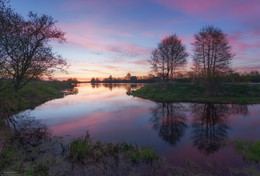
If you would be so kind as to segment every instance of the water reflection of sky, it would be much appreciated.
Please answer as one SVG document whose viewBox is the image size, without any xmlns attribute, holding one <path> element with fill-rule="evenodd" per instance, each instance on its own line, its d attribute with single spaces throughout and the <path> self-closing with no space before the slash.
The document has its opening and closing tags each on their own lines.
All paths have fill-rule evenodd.
<svg viewBox="0 0 260 176">
<path fill-rule="evenodd" d="M 94 86 L 90 84 L 80 84 L 78 95 L 70 95 L 63 98 L 50 101 L 38 107 L 30 113 L 50 127 L 54 135 L 63 136 L 67 140 L 84 135 L 88 129 L 92 138 L 108 141 L 123 141 L 144 146 L 150 146 L 156 149 L 172 163 L 185 163 L 187 159 L 193 159 L 200 163 L 207 161 L 220 163 L 224 166 L 240 165 L 243 164 L 242 157 L 229 147 L 222 145 L 223 140 L 247 139 L 254 140 L 260 140 L 260 105 L 234 105 L 194 104 L 180 103 L 182 104 L 160 104 L 126 95 L 126 91 L 129 91 L 137 86 L 121 84 L 112 86 L 110 85 L 104 85 Z M 208 117 L 210 113 L 212 117 Z"/>
</svg>

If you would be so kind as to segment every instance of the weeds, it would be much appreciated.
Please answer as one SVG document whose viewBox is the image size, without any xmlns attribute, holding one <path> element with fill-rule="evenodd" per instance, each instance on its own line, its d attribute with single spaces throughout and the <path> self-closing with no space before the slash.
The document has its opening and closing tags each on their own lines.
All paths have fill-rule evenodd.
<svg viewBox="0 0 260 176">
<path fill-rule="evenodd" d="M 0 153 L 0 169 L 8 165 L 10 165 L 13 160 L 14 160 L 15 156 L 15 150 L 14 148 L 10 146 L 7 146 L 2 149 L 2 153 Z"/>
<path fill-rule="evenodd" d="M 42 164 L 40 164 L 33 167 L 30 167 L 29 171 L 28 171 L 24 174 L 27 176 L 48 176 L 48 173 L 49 167 Z"/>
<path fill-rule="evenodd" d="M 243 155 L 243 157 L 245 160 L 254 161 L 258 163 L 260 160 L 260 141 L 244 141 L 238 140 L 236 141 L 235 142 L 235 147 L 236 151 L 237 151 Z"/>
<path fill-rule="evenodd" d="M 116 160 L 122 159 L 130 161 L 134 163 L 142 163 L 140 162 L 150 163 L 158 159 L 159 157 L 158 153 L 153 150 L 153 149 L 146 147 L 139 147 L 136 145 L 129 144 L 125 143 L 103 143 L 100 141 L 95 141 L 90 138 L 88 132 L 87 135 L 84 137 L 79 138 L 73 141 L 69 146 L 70 157 L 74 159 L 75 160 L 85 163 L 92 162 L 98 162 L 103 161 L 106 157 L 109 158 L 113 158 Z"/>
</svg>

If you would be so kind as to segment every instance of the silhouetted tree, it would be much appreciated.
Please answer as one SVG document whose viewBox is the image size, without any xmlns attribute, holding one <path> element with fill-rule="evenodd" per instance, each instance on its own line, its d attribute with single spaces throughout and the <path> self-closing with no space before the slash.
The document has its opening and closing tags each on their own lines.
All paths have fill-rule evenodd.
<svg viewBox="0 0 260 176">
<path fill-rule="evenodd" d="M 215 95 L 215 84 L 220 73 L 226 72 L 230 70 L 230 64 L 232 56 L 231 51 L 231 47 L 228 42 L 227 35 L 223 33 L 221 29 L 211 26 L 207 26 L 202 28 L 199 33 L 194 35 L 195 42 L 192 43 L 193 47 L 193 59 L 194 65 L 193 69 L 198 75 L 206 80 L 207 84 L 207 91 L 208 95 Z"/>
<path fill-rule="evenodd" d="M 97 80 L 93 77 L 91 80 L 91 83 L 95 83 L 96 81 Z"/>
<path fill-rule="evenodd" d="M 46 15 L 38 16 L 37 14 L 30 12 L 27 19 L 16 13 L 6 4 L 6 1 L 0 1 L 0 51 L 1 55 L 0 59 L 0 70 L 4 70 L 5 73 L 12 78 L 14 85 L 15 90 L 19 90 L 21 88 L 31 80 L 45 75 L 50 76 L 55 70 L 59 69 L 64 71 L 67 65 L 66 61 L 60 56 L 54 53 L 50 44 L 51 41 L 55 41 L 64 42 L 65 40 L 63 32 L 56 28 L 55 23 L 52 17 Z"/>
<path fill-rule="evenodd" d="M 155 76 L 152 74 L 148 74 L 147 78 L 148 77 L 147 79 L 149 80 L 152 80 Z"/>
<path fill-rule="evenodd" d="M 131 75 L 132 74 L 128 73 L 127 74 L 125 77 L 126 80 L 130 80 L 131 79 Z"/>
<path fill-rule="evenodd" d="M 170 79 L 169 78 L 173 79 L 174 71 L 178 68 L 183 67 L 187 62 L 188 52 L 187 54 L 185 46 L 182 43 L 181 38 L 180 40 L 176 34 L 175 35 L 171 35 L 167 37 L 166 37 L 159 43 L 158 44 L 157 48 L 152 51 L 151 57 L 149 61 L 151 65 L 154 72 L 166 82 Z"/>
<path fill-rule="evenodd" d="M 95 80 L 97 83 L 101 81 L 99 79 L 98 76 Z"/>
<path fill-rule="evenodd" d="M 250 81 L 253 82 L 260 82 L 260 75 L 258 71 L 252 71 L 249 73 Z"/>
<path fill-rule="evenodd" d="M 108 82 L 110 82 L 110 84 L 113 80 L 113 78 L 111 74 L 108 78 Z"/>
<path fill-rule="evenodd" d="M 70 78 L 66 80 L 69 84 L 76 86 L 78 83 L 78 79 L 76 78 Z"/>
</svg>

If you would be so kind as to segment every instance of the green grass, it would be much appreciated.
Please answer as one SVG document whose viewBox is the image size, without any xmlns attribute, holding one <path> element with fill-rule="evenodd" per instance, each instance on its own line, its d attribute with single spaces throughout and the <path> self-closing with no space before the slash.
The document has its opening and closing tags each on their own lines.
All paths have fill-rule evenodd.
<svg viewBox="0 0 260 176">
<path fill-rule="evenodd" d="M 229 84 L 223 84 L 217 87 L 217 92 L 216 96 L 212 97 L 206 95 L 206 90 L 204 86 L 199 84 L 183 83 L 170 83 L 166 84 L 150 84 L 135 91 L 129 93 L 127 94 L 132 96 L 147 99 L 158 102 L 185 102 L 214 103 L 235 103 L 244 104 L 248 103 L 250 104 L 256 103 L 260 103 L 260 85 L 239 84 L 235 85 Z"/>
<path fill-rule="evenodd" d="M 49 167 L 42 164 L 40 164 L 33 167 L 31 167 L 29 171 L 25 172 L 25 175 L 28 176 L 48 176 Z"/>
<path fill-rule="evenodd" d="M 1 106 L 2 111 L 9 112 L 13 114 L 28 109 L 32 109 L 37 106 L 43 103 L 52 99 L 58 98 L 62 98 L 64 95 L 63 91 L 67 89 L 72 89 L 73 87 L 70 83 L 66 82 L 54 81 L 34 81 L 29 83 L 24 87 L 18 91 L 14 91 L 12 88 L 4 90 L 5 91 L 0 92 L 0 96 Z"/>
<path fill-rule="evenodd" d="M 140 148 L 136 148 L 136 149 L 131 151 L 130 154 L 130 158 L 131 158 L 133 162 L 144 162 L 149 163 L 154 161 L 152 160 L 155 160 L 159 158 L 158 154 L 152 149 L 147 147 L 142 147 Z"/>
<path fill-rule="evenodd" d="M 2 150 L 0 154 L 0 168 L 4 168 L 6 166 L 10 165 L 13 160 L 14 160 L 15 156 L 15 151 L 14 147 L 10 146 L 5 146 Z"/>
<path fill-rule="evenodd" d="M 96 163 L 102 161 L 107 158 L 113 158 L 116 160 L 122 159 L 126 160 L 131 161 L 134 163 L 140 163 L 142 162 L 147 163 L 151 163 L 159 158 L 159 156 L 157 152 L 156 152 L 152 149 L 148 147 L 139 147 L 136 145 L 129 144 L 125 143 L 104 143 L 100 141 L 95 141 L 90 138 L 88 134 L 84 137 L 82 137 L 75 140 L 69 145 L 69 149 L 70 157 L 75 160 L 87 164 L 85 163 L 89 163 L 93 162 Z"/>
<path fill-rule="evenodd" d="M 242 154 L 244 159 L 251 161 L 254 161 L 258 163 L 260 160 L 260 141 L 246 141 L 238 140 L 236 141 L 235 142 L 235 147 L 236 151 L 237 151 Z"/>
</svg>

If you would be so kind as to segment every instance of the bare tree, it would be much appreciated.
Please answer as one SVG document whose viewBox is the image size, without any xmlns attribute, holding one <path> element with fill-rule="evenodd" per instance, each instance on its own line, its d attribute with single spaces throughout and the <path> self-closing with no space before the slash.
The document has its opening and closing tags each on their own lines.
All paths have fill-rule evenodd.
<svg viewBox="0 0 260 176">
<path fill-rule="evenodd" d="M 37 78 L 44 76 L 44 75 L 49 76 L 57 69 L 64 70 L 67 66 L 67 62 L 63 58 L 52 51 L 52 47 L 49 43 L 52 41 L 57 41 L 61 43 L 65 41 L 64 33 L 55 27 L 55 22 L 52 17 L 45 15 L 39 16 L 31 12 L 29 14 L 27 20 L 20 15 L 14 12 L 10 8 L 6 6 L 5 1 L 1 1 L 0 6 L 0 54 L 1 52 L 0 69 L 11 77 L 13 81 L 15 90 L 19 90 L 21 88 L 31 80 Z"/>
<path fill-rule="evenodd" d="M 223 33 L 221 29 L 211 26 L 206 26 L 201 29 L 200 32 L 194 35 L 195 41 L 192 45 L 193 45 L 193 52 L 194 50 L 193 59 L 194 65 L 193 70 L 195 70 L 199 76 L 206 80 L 207 84 L 207 91 L 208 95 L 215 95 L 215 88 L 217 79 L 220 74 L 230 71 L 230 65 L 232 57 L 231 51 L 231 47 L 228 42 L 227 35 Z"/>
<path fill-rule="evenodd" d="M 187 54 L 185 46 L 182 43 L 181 38 L 180 40 L 176 34 L 175 34 L 164 38 L 158 45 L 157 48 L 152 51 L 151 57 L 149 61 L 152 66 L 153 71 L 159 76 L 166 82 L 170 79 L 173 79 L 175 70 L 179 68 L 184 66 L 187 62 L 188 52 Z"/>
</svg>

